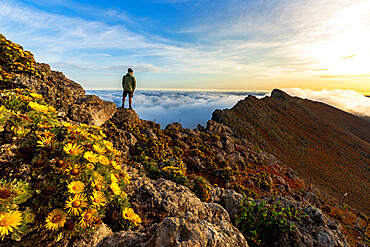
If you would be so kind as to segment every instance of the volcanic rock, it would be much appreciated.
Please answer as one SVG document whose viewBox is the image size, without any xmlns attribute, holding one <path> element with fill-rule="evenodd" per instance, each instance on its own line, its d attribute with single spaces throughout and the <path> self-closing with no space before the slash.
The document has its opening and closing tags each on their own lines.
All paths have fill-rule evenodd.
<svg viewBox="0 0 370 247">
<path fill-rule="evenodd" d="M 124 123 L 126 123 L 132 126 L 142 125 L 141 124 L 142 122 L 141 121 L 135 110 L 131 109 L 127 109 L 123 107 L 119 107 L 113 116 L 110 120 L 111 121 L 118 127 L 120 127 L 124 125 Z"/>
<path fill-rule="evenodd" d="M 77 99 L 70 109 L 69 116 L 71 120 L 78 122 L 87 124 L 92 125 L 100 126 L 113 116 L 116 111 L 116 107 L 115 103 L 101 100 L 100 98 L 94 95 L 84 95 Z"/>
</svg>

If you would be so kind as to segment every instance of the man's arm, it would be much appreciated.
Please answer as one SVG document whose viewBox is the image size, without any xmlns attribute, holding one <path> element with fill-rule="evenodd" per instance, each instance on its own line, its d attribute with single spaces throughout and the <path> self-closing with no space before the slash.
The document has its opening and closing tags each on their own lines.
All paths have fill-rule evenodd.
<svg viewBox="0 0 370 247">
<path fill-rule="evenodd" d="M 132 84 L 133 88 L 133 92 L 136 88 L 136 80 L 134 76 L 133 77 L 133 82 Z"/>
</svg>

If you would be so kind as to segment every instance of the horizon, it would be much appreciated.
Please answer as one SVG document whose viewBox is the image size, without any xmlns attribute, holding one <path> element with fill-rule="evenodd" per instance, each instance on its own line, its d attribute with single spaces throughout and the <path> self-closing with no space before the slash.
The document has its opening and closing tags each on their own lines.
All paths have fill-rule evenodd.
<svg viewBox="0 0 370 247">
<path fill-rule="evenodd" d="M 69 78 L 79 83 L 87 90 L 119 90 L 121 86 L 121 78 L 129 67 L 133 68 L 138 81 L 138 87 L 149 90 L 232 91 L 271 91 L 275 88 L 299 88 L 317 91 L 338 89 L 343 90 L 353 90 L 366 95 L 370 95 L 370 50 L 368 46 L 370 25 L 370 2 L 366 0 L 349 0 L 338 2 L 333 0 L 300 2 L 279 0 L 275 2 L 251 0 L 218 1 L 172 0 L 138 0 L 101 2 L 96 0 L 89 1 L 61 0 L 54 1 L 38 0 L 0 0 L 0 29 L 6 38 L 21 45 L 33 53 L 37 61 L 50 64 L 53 70 L 60 70 Z"/>
</svg>

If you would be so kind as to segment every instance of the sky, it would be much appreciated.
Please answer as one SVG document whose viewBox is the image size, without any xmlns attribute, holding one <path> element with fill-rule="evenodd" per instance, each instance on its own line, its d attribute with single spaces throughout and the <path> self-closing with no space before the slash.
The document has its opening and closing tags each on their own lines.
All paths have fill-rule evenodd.
<svg viewBox="0 0 370 247">
<path fill-rule="evenodd" d="M 100 89 L 121 89 L 121 79 L 129 66 L 133 69 L 140 89 L 245 90 L 270 91 L 275 88 L 297 88 L 303 90 L 351 90 L 364 94 L 370 94 L 370 6 L 370 0 L 277 0 L 273 1 L 263 0 L 119 0 L 103 1 L 93 0 L 85 1 L 63 0 L 0 0 L 0 33 L 34 53 L 36 61 L 50 64 L 53 70 L 61 71 L 69 78 L 79 83 L 87 90 Z"/>
</svg>

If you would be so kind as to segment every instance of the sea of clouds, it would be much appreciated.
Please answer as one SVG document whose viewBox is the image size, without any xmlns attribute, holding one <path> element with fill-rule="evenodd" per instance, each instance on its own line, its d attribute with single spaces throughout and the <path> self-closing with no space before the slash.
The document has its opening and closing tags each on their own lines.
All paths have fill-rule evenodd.
<svg viewBox="0 0 370 247">
<path fill-rule="evenodd" d="M 184 128 L 196 128 L 198 124 L 205 126 L 208 120 L 211 119 L 212 112 L 217 109 L 224 109 L 233 107 L 238 101 L 243 99 L 252 94 L 258 98 L 262 98 L 270 95 L 262 92 L 229 92 L 207 91 L 170 91 L 148 90 L 136 90 L 134 96 L 132 106 L 141 119 L 153 121 L 160 123 L 163 129 L 167 124 L 175 122 L 180 122 Z M 370 117 L 370 98 L 352 90 L 338 90 L 340 89 L 316 91 L 306 89 L 292 88 L 281 89 L 291 95 L 325 103 L 356 115 Z M 88 90 L 86 94 L 91 94 L 99 96 L 103 100 L 114 102 L 118 107 L 122 106 L 122 90 Z M 128 97 L 125 106 L 128 107 Z"/>
<path fill-rule="evenodd" d="M 257 97 L 263 97 L 267 94 L 260 92 L 227 92 L 205 91 L 178 91 L 136 90 L 134 94 L 132 106 L 142 120 L 143 119 L 158 122 L 163 128 L 168 124 L 175 122 L 180 122 L 184 128 L 196 128 L 198 124 L 205 126 L 207 121 L 211 119 L 212 112 L 217 109 L 221 109 L 230 108 L 235 105 L 238 101 L 243 99 L 249 95 L 254 95 Z M 101 99 L 114 102 L 118 107 L 122 106 L 122 90 L 88 90 L 86 94 L 91 94 L 99 96 Z M 126 98 L 125 107 L 128 107 L 128 98 Z"/>
<path fill-rule="evenodd" d="M 320 91 L 315 91 L 307 89 L 293 88 L 284 88 L 286 89 L 281 89 L 290 95 L 308 99 L 325 103 L 340 109 L 344 111 L 349 112 L 355 115 L 362 116 L 370 117 L 370 97 L 367 97 L 353 90 L 345 90 L 337 89 L 329 90 L 325 89 Z"/>
</svg>

